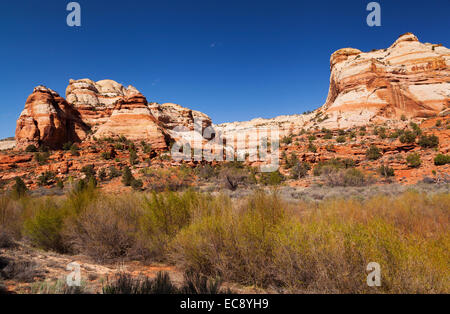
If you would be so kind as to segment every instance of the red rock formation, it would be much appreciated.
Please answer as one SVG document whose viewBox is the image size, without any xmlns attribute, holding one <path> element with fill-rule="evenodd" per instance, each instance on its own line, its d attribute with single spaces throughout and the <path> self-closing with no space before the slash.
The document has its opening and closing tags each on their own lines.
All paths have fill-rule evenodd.
<svg viewBox="0 0 450 314">
<path fill-rule="evenodd" d="M 168 140 L 167 135 L 163 128 L 158 125 L 157 121 L 153 116 L 148 107 L 146 98 L 135 89 L 130 89 L 126 94 L 124 100 L 118 102 L 108 121 L 99 127 L 98 131 L 93 135 L 98 138 L 116 136 L 124 136 L 130 140 L 143 140 L 152 145 L 153 149 L 166 149 Z"/>
<path fill-rule="evenodd" d="M 410 118 L 435 116 L 450 107 L 450 67 L 450 50 L 439 45 L 423 44 L 411 33 L 403 34 L 390 48 L 364 53 L 354 48 L 344 48 L 333 53 L 330 60 L 331 75 L 328 99 L 320 111 L 329 116 L 328 125 L 337 124 L 341 127 L 346 127 L 371 121 L 387 119 L 399 119 L 403 115 Z"/>
<path fill-rule="evenodd" d="M 27 147 L 29 145 L 37 145 L 44 144 L 51 148 L 58 148 L 64 143 L 70 141 L 79 141 L 81 136 L 85 135 L 88 129 L 79 118 L 76 113 L 67 102 L 54 91 L 43 86 L 38 86 L 28 98 L 24 109 L 17 122 L 16 133 L 16 145 L 19 149 Z"/>
</svg>

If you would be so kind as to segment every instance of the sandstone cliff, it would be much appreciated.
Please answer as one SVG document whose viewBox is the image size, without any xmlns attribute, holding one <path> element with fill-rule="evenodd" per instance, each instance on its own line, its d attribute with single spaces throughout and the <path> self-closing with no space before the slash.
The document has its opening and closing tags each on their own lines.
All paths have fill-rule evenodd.
<svg viewBox="0 0 450 314">
<path fill-rule="evenodd" d="M 194 130 L 194 123 L 196 119 L 200 119 L 203 129 L 211 125 L 211 119 L 205 114 L 174 104 L 168 104 L 148 103 L 146 98 L 133 86 L 126 87 L 112 80 L 103 80 L 96 82 L 89 79 L 71 80 L 66 90 L 66 100 L 50 89 L 43 86 L 36 87 L 26 102 L 25 108 L 17 122 L 16 133 L 17 148 L 22 149 L 29 145 L 43 145 L 53 148 L 58 148 L 67 142 L 81 142 L 89 138 L 89 136 L 98 138 L 122 135 L 131 140 L 143 140 L 151 144 L 154 149 L 166 149 L 169 142 L 178 137 L 177 132 L 173 131 L 178 126 L 185 127 L 189 130 Z"/>
</svg>

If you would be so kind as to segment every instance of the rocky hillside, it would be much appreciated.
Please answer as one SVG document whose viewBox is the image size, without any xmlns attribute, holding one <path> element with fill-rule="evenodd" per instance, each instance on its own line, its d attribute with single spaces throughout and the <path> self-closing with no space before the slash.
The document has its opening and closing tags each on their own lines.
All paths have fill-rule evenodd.
<svg viewBox="0 0 450 314">
<path fill-rule="evenodd" d="M 173 104 L 165 104 L 149 103 L 145 97 L 133 86 L 125 87 L 113 80 L 105 80 L 94 82 L 88 79 L 81 80 L 70 80 L 65 99 L 49 88 L 42 86 L 37 86 L 27 100 L 24 109 L 17 122 L 16 135 L 16 145 L 18 149 L 25 149 L 28 145 L 45 146 L 55 149 L 60 148 L 67 142 L 77 143 L 98 138 L 123 136 L 131 140 L 144 140 L 156 150 L 166 150 L 172 138 L 170 131 L 179 125 L 189 129 L 194 129 L 194 118 L 202 118 L 204 127 L 211 125 L 211 121 L 208 115 Z"/>
</svg>

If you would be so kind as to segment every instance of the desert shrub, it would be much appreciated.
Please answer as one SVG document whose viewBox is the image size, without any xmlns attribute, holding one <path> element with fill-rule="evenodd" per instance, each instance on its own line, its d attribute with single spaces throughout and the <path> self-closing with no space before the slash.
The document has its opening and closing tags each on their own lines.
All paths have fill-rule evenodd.
<svg viewBox="0 0 450 314">
<path fill-rule="evenodd" d="M 116 168 L 113 166 L 111 166 L 108 168 L 109 172 L 109 178 L 112 179 L 118 177 L 122 176 L 121 175 L 121 172 Z"/>
<path fill-rule="evenodd" d="M 371 184 L 373 180 L 367 176 L 361 171 L 355 168 L 343 170 L 337 170 L 331 171 L 323 175 L 324 177 L 324 183 L 329 186 L 362 186 L 366 185 Z"/>
<path fill-rule="evenodd" d="M 217 173 L 216 168 L 213 167 L 209 164 L 204 164 L 206 165 L 197 166 L 199 167 L 195 168 L 195 174 L 201 178 L 201 179 L 208 180 L 217 176 Z"/>
<path fill-rule="evenodd" d="M 75 252 L 86 254 L 97 261 L 104 261 L 115 260 L 119 258 L 140 258 L 146 255 L 145 250 L 141 250 L 138 244 L 136 236 L 139 230 L 139 220 L 142 215 L 142 208 L 139 203 L 139 199 L 130 194 L 126 194 L 119 196 L 110 196 L 102 195 L 101 199 L 98 198 L 94 201 L 89 202 L 78 214 L 69 218 L 64 232 L 65 240 Z"/>
<path fill-rule="evenodd" d="M 145 181 L 147 188 L 152 190 L 161 192 L 164 191 L 175 191 L 183 189 L 191 186 L 194 179 L 191 169 L 184 167 L 173 167 L 169 168 L 165 168 L 155 169 L 147 168 L 142 171 L 144 176 L 143 179 Z"/>
<path fill-rule="evenodd" d="M 16 177 L 15 180 L 15 184 L 13 185 L 11 193 L 12 193 L 13 198 L 17 199 L 22 197 L 25 196 L 28 190 L 28 189 L 24 182 L 20 177 Z"/>
<path fill-rule="evenodd" d="M 134 190 L 141 190 L 143 186 L 143 184 L 142 180 L 138 179 L 136 179 L 132 181 L 131 186 Z"/>
<path fill-rule="evenodd" d="M 12 248 L 16 246 L 13 236 L 7 231 L 5 229 L 4 231 L 2 226 L 0 226 L 0 249 L 3 248 Z"/>
<path fill-rule="evenodd" d="M 402 114 L 401 117 L 401 121 L 406 121 L 407 119 L 406 115 Z"/>
<path fill-rule="evenodd" d="M 315 153 L 317 152 L 317 145 L 316 147 L 313 143 L 309 143 L 308 148 L 307 147 L 308 151 Z"/>
<path fill-rule="evenodd" d="M 333 138 L 333 136 L 331 131 L 327 130 L 325 133 L 325 136 L 324 134 L 323 139 L 328 140 Z"/>
<path fill-rule="evenodd" d="M 73 144 L 70 148 L 71 155 L 74 156 L 78 156 L 80 155 L 79 150 L 80 150 L 78 146 L 79 145 Z"/>
<path fill-rule="evenodd" d="M 449 201 L 447 195 L 426 196 L 416 193 L 408 193 L 396 198 L 378 196 L 365 201 L 333 199 L 316 204 L 300 202 L 296 207 L 303 211 L 298 215 L 286 214 L 286 205 L 265 196 L 256 201 L 248 201 L 243 205 L 225 209 L 221 212 L 203 215 L 178 234 L 172 244 L 174 261 L 183 268 L 213 277 L 217 276 L 245 285 L 254 285 L 262 287 L 275 287 L 283 292 L 364 293 L 428 293 L 449 291 L 447 264 L 449 253 L 441 244 L 448 243 L 448 223 L 445 204 Z M 367 286 L 364 271 L 370 261 L 377 261 L 383 269 L 383 286 L 374 289 Z"/>
<path fill-rule="evenodd" d="M 433 148 L 438 146 L 439 144 L 439 139 L 437 136 L 433 135 L 423 135 L 421 136 L 420 137 L 418 143 L 421 147 L 426 148 Z"/>
<path fill-rule="evenodd" d="M 267 186 L 268 185 L 272 186 L 279 185 L 285 180 L 285 177 L 277 170 L 278 171 L 271 172 L 265 173 L 267 172 L 261 173 L 259 182 L 262 184 Z"/>
<path fill-rule="evenodd" d="M 132 188 L 136 190 L 140 190 L 142 188 L 143 184 L 142 180 L 135 179 L 131 172 L 130 168 L 127 166 L 125 166 L 123 171 L 122 174 L 122 183 L 126 186 L 131 186 Z"/>
<path fill-rule="evenodd" d="M 416 123 L 412 122 L 410 122 L 410 126 L 415 134 L 417 135 L 415 136 L 418 136 L 422 134 L 422 130 L 420 128 Z"/>
<path fill-rule="evenodd" d="M 27 152 L 37 152 L 38 150 L 36 146 L 34 145 L 28 145 L 25 150 Z"/>
<path fill-rule="evenodd" d="M 315 135 L 311 134 L 313 135 L 309 135 L 308 137 L 308 141 L 310 141 L 311 142 L 316 140 L 317 139 Z"/>
<path fill-rule="evenodd" d="M 413 132 L 409 130 L 405 130 L 400 136 L 399 139 L 401 143 L 414 143 L 416 139 L 417 136 L 416 133 Z"/>
<path fill-rule="evenodd" d="M 308 171 L 311 170 L 311 167 L 309 163 L 305 162 L 298 162 L 292 167 L 291 174 L 291 178 L 293 179 L 297 179 L 306 177 L 308 175 Z"/>
<path fill-rule="evenodd" d="M 53 184 L 53 180 L 55 179 L 56 175 L 54 172 L 50 171 L 46 171 L 46 172 L 41 174 L 38 178 L 38 185 L 41 186 L 47 186 Z"/>
<path fill-rule="evenodd" d="M 52 250 L 63 253 L 68 250 L 63 241 L 62 234 L 64 219 L 68 213 L 59 207 L 52 199 L 46 199 L 34 205 L 33 212 L 30 218 L 27 219 L 24 224 L 24 235 L 36 246 L 45 250 Z"/>
<path fill-rule="evenodd" d="M 59 189 L 63 190 L 61 189 L 64 189 L 64 183 L 62 179 L 57 179 L 56 181 L 56 185 Z"/>
<path fill-rule="evenodd" d="M 450 163 L 450 155 L 448 155 L 438 154 L 434 159 L 434 164 L 438 166 L 445 165 Z"/>
<path fill-rule="evenodd" d="M 106 180 L 106 179 L 108 176 L 105 168 L 102 168 L 98 173 L 97 175 L 100 181 L 102 181 Z"/>
<path fill-rule="evenodd" d="M 129 160 L 131 165 L 134 165 L 138 163 L 138 156 L 135 150 L 131 148 L 130 147 L 129 154 Z"/>
<path fill-rule="evenodd" d="M 158 260 L 164 260 L 168 252 L 169 243 L 181 229 L 189 225 L 194 213 L 212 210 L 217 206 L 224 205 L 213 203 L 209 197 L 188 190 L 182 193 L 168 192 L 164 192 L 158 194 L 154 192 L 150 195 L 144 197 L 142 203 L 143 213 L 140 219 L 139 232 L 137 236 L 140 246 L 144 248 L 149 257 Z"/>
<path fill-rule="evenodd" d="M 420 167 L 420 166 L 422 163 L 420 156 L 418 153 L 412 153 L 407 156 L 406 161 L 408 166 L 411 167 L 415 168 Z"/>
<path fill-rule="evenodd" d="M 86 177 L 87 178 L 95 177 L 96 173 L 94 169 L 94 165 L 85 165 L 87 166 L 82 167 L 81 171 Z"/>
<path fill-rule="evenodd" d="M 339 143 L 345 143 L 346 141 L 346 137 L 344 136 L 339 136 L 336 138 L 336 142 Z"/>
<path fill-rule="evenodd" d="M 69 141 L 70 142 L 67 142 L 62 145 L 62 149 L 65 151 L 69 151 L 71 148 L 73 143 Z"/>
<path fill-rule="evenodd" d="M 394 169 L 390 167 L 383 164 L 378 169 L 378 173 L 382 176 L 386 178 L 389 177 L 393 177 L 395 174 Z"/>
<path fill-rule="evenodd" d="M 114 159 L 115 156 L 112 155 L 111 152 L 107 151 L 108 152 L 102 152 L 101 155 L 102 159 L 106 160 L 110 160 Z"/>
<path fill-rule="evenodd" d="M 374 145 L 372 145 L 367 149 L 366 154 L 367 158 L 370 160 L 375 160 L 379 159 L 382 155 L 382 154 L 379 148 Z"/>
<path fill-rule="evenodd" d="M 4 259 L 0 264 L 6 264 L 0 271 L 0 277 L 3 277 L 5 279 L 12 279 L 19 282 L 30 283 L 34 282 L 36 278 L 43 278 L 44 276 L 43 271 L 39 267 L 37 263 L 30 261 L 20 261 L 14 260 Z"/>
<path fill-rule="evenodd" d="M 50 156 L 49 152 L 41 152 L 43 153 L 36 152 L 35 155 L 35 159 L 38 163 L 39 165 L 43 165 L 47 163 Z"/>
<path fill-rule="evenodd" d="M 313 174 L 316 176 L 322 175 L 338 169 L 346 169 L 355 167 L 356 165 L 355 161 L 351 159 L 345 158 L 347 159 L 335 158 L 334 158 L 329 160 L 320 162 L 314 167 Z"/>
<path fill-rule="evenodd" d="M 283 144 L 288 145 L 292 143 L 293 139 L 293 135 L 287 135 L 289 136 L 284 136 L 281 141 Z"/>
<path fill-rule="evenodd" d="M 438 127 L 442 126 L 442 120 L 437 120 L 435 124 L 436 127 Z"/>
</svg>

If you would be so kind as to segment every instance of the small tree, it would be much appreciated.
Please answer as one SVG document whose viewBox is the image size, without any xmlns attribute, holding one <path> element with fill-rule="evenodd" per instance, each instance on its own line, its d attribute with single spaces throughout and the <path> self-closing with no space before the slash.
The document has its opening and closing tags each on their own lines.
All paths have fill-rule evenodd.
<svg viewBox="0 0 450 314">
<path fill-rule="evenodd" d="M 22 197 L 26 195 L 26 193 L 28 190 L 24 182 L 20 177 L 16 177 L 15 179 L 15 183 L 12 188 L 12 196 L 17 199 Z"/>
<path fill-rule="evenodd" d="M 127 166 L 125 166 L 122 175 L 122 183 L 126 186 L 131 186 L 131 185 L 134 180 L 134 178 L 129 167 Z"/>
<path fill-rule="evenodd" d="M 130 149 L 130 154 L 129 156 L 130 164 L 133 165 L 137 164 L 138 160 L 138 156 L 135 150 L 134 149 Z"/>
</svg>

